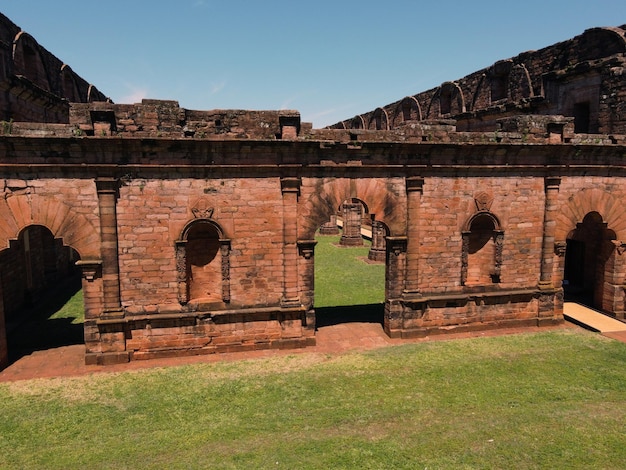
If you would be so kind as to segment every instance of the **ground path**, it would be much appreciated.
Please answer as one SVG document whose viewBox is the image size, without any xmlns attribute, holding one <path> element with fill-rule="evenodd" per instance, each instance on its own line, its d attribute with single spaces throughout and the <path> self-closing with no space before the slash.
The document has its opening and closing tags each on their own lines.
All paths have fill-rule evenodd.
<svg viewBox="0 0 626 470">
<path fill-rule="evenodd" d="M 18 360 L 0 373 L 0 382 L 40 378 L 65 377 L 133 370 L 155 367 L 164 367 L 195 363 L 203 363 L 241 360 L 268 357 L 279 355 L 315 353 L 338 354 L 350 351 L 368 350 L 386 346 L 413 342 L 436 341 L 473 337 L 482 337 L 509 334 L 522 334 L 526 332 L 546 331 L 547 329 L 580 328 L 569 321 L 558 327 L 514 328 L 442 335 L 416 339 L 392 339 L 387 337 L 379 323 L 360 323 L 354 322 L 322 327 L 316 332 L 317 345 L 301 349 L 277 350 L 267 350 L 157 359 L 134 361 L 129 363 L 104 366 L 84 365 L 84 345 L 75 345 L 33 352 L 33 353 Z M 622 336 L 614 338 L 626 342 L 626 331 Z"/>
</svg>

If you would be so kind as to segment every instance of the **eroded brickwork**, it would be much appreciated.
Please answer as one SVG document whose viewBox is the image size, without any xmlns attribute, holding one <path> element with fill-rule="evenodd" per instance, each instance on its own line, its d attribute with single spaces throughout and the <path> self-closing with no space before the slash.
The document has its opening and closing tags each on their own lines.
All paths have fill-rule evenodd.
<svg viewBox="0 0 626 470">
<path fill-rule="evenodd" d="M 101 364 L 170 355 L 203 354 L 252 349 L 302 347 L 315 343 L 315 235 L 318 229 L 337 231 L 337 222 L 351 222 L 349 237 L 360 242 L 358 225 L 373 232 L 375 252 L 370 256 L 385 263 L 385 332 L 395 338 L 510 326 L 550 325 L 561 322 L 564 295 L 583 296 L 587 303 L 623 319 L 626 276 L 626 211 L 623 207 L 626 145 L 624 102 L 624 28 L 593 29 L 570 41 L 495 64 L 488 69 L 342 123 L 331 129 L 312 129 L 295 111 L 185 110 L 175 101 L 144 100 L 138 104 L 71 103 L 65 123 L 7 122 L 0 135 L 0 234 L 2 269 L 0 321 L 0 363 L 6 363 L 5 321 L 29 287 L 44 285 L 54 272 L 62 274 L 75 255 L 84 280 L 86 361 Z M 46 85 L 34 61 L 29 83 Z M 36 121 L 36 105 L 24 105 L 24 117 Z M 24 234 L 29 236 L 30 263 L 25 263 Z"/>
</svg>

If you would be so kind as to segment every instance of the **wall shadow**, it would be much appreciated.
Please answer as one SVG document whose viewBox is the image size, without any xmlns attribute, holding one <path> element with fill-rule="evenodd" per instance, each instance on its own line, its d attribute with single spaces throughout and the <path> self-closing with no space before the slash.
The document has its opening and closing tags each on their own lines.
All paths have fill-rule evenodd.
<svg viewBox="0 0 626 470">
<path fill-rule="evenodd" d="M 80 276 L 75 276 L 45 291 L 37 300 L 35 305 L 22 309 L 6 323 L 9 362 L 13 363 L 23 357 L 31 354 L 36 351 L 78 344 L 84 344 L 84 327 L 82 323 L 72 324 L 73 318 L 50 318 L 70 300 L 81 288 L 81 281 Z"/>
<path fill-rule="evenodd" d="M 365 323 L 376 323 L 383 324 L 384 316 L 384 303 L 375 304 L 348 306 L 325 307 L 315 308 L 316 320 L 316 329 L 322 327 L 346 323 L 362 322 Z"/>
</svg>

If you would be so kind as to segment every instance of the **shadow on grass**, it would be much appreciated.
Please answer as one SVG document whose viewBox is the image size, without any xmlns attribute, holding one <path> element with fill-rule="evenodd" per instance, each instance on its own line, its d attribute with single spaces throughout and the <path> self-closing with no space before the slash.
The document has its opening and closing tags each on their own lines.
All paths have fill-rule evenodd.
<svg viewBox="0 0 626 470">
<path fill-rule="evenodd" d="M 64 306 L 81 288 L 80 278 L 73 278 L 51 288 L 41 295 L 34 307 L 25 308 L 13 315 L 11 319 L 6 322 L 9 362 L 13 363 L 23 357 L 31 354 L 36 351 L 71 345 L 84 344 L 84 328 L 82 323 L 72 323 L 74 318 L 50 318 Z"/>
<path fill-rule="evenodd" d="M 361 322 L 366 323 L 376 323 L 383 324 L 384 312 L 384 303 L 375 304 L 348 306 L 325 307 L 315 308 L 316 320 L 316 326 L 317 328 L 345 323 Z"/>
</svg>

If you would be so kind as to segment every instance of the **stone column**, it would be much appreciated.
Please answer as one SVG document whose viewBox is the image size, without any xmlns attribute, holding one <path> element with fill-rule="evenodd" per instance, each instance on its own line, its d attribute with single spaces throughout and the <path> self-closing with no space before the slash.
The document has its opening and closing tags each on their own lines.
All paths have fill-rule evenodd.
<svg viewBox="0 0 626 470">
<path fill-rule="evenodd" d="M 297 240 L 299 257 L 300 289 L 300 300 L 305 309 L 305 317 L 303 326 L 306 337 L 314 337 L 315 331 L 314 291 L 314 281 L 315 277 L 314 262 L 314 248 L 317 243 L 317 240 Z"/>
<path fill-rule="evenodd" d="M 421 177 L 408 177 L 406 180 L 407 202 L 407 242 L 406 265 L 406 281 L 405 290 L 410 293 L 417 293 L 419 288 L 418 284 L 419 280 L 419 245 L 420 241 L 419 234 L 420 212 L 421 200 L 423 189 L 424 179 Z"/>
<path fill-rule="evenodd" d="M 542 248 L 541 258 L 540 275 L 538 286 L 540 290 L 548 290 L 554 288 L 552 277 L 554 268 L 554 253 L 556 226 L 557 202 L 559 187 L 561 180 L 557 177 L 545 177 L 545 201 Z"/>
<path fill-rule="evenodd" d="M 381 222 L 372 219 L 371 231 L 372 233 L 372 242 L 370 250 L 368 254 L 368 259 L 375 261 L 385 261 L 386 257 L 386 247 L 385 240 L 386 232 L 384 226 Z"/>
<path fill-rule="evenodd" d="M 403 316 L 404 306 L 401 298 L 405 284 L 406 261 L 407 237 L 394 237 L 388 236 L 386 240 L 386 246 L 387 250 L 386 259 L 385 307 L 384 320 L 384 331 L 391 337 L 400 337 L 403 326 Z"/>
<path fill-rule="evenodd" d="M 342 206 L 343 218 L 343 232 L 339 243 L 344 246 L 359 246 L 363 245 L 363 241 L 361 233 L 362 203 L 343 202 Z"/>
<path fill-rule="evenodd" d="M 320 228 L 320 234 L 325 235 L 335 235 L 339 234 L 339 229 L 337 225 L 337 216 L 338 215 L 334 214 L 330 216 L 330 220 L 322 225 Z"/>
<path fill-rule="evenodd" d="M 115 178 L 96 178 L 96 185 L 98 197 L 100 217 L 103 294 L 104 309 L 100 317 L 109 318 L 120 318 L 124 315 L 121 306 L 119 271 L 117 225 L 116 203 L 119 193 L 119 180 Z"/>
<path fill-rule="evenodd" d="M 297 235 L 297 207 L 301 181 L 295 177 L 285 177 L 281 179 L 281 186 L 283 205 L 283 295 L 281 303 L 283 307 L 292 307 L 301 305 L 298 293 L 298 258 Z"/>
<path fill-rule="evenodd" d="M 84 311 L 84 334 L 86 354 L 101 353 L 102 347 L 99 329 L 97 325 L 97 321 L 102 315 L 104 310 L 103 301 L 102 260 L 79 260 L 75 264 L 81 269 Z"/>
</svg>

